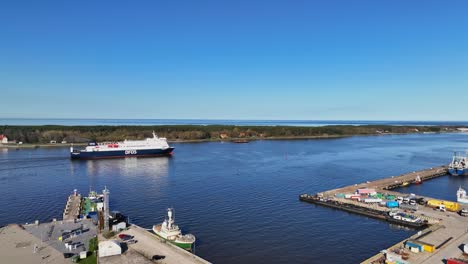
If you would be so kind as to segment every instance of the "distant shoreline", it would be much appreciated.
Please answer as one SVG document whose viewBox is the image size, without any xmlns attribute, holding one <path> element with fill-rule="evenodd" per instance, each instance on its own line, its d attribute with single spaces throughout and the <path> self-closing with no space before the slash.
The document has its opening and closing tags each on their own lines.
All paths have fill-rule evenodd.
<svg viewBox="0 0 468 264">
<path fill-rule="evenodd" d="M 247 141 L 246 143 L 255 141 L 268 140 L 297 140 L 320 139 L 336 139 L 353 137 L 370 136 L 380 136 L 403 135 L 419 135 L 436 134 L 459 133 L 463 132 L 451 131 L 448 132 L 437 132 L 415 133 L 393 133 L 375 134 L 333 135 L 311 136 L 283 137 L 275 137 L 253 138 L 238 138 L 220 139 L 222 138 L 214 139 L 199 139 L 177 140 L 168 140 L 168 143 L 200 143 L 215 142 L 238 143 L 234 141 Z M 53 144 L 49 143 L 33 144 L 35 143 L 11 144 L 0 144 L 0 149 L 22 149 L 45 148 L 59 148 L 80 147 L 84 147 L 88 145 L 87 143 L 57 143 Z"/>
</svg>

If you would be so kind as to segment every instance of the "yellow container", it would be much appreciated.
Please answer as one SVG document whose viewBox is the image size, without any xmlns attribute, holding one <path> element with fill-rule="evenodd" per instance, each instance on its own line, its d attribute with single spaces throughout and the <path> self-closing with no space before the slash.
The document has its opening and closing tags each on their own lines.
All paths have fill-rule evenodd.
<svg viewBox="0 0 468 264">
<path fill-rule="evenodd" d="M 450 211 L 455 212 L 459 210 L 459 204 L 455 202 L 441 200 L 437 200 L 433 199 L 432 200 L 428 200 L 427 205 L 431 207 L 437 207 L 441 205 L 445 205 L 446 209 Z"/>
<path fill-rule="evenodd" d="M 430 252 L 431 253 L 435 251 L 435 246 L 431 244 L 425 244 L 424 242 L 423 246 L 423 250 L 427 252 Z"/>
</svg>

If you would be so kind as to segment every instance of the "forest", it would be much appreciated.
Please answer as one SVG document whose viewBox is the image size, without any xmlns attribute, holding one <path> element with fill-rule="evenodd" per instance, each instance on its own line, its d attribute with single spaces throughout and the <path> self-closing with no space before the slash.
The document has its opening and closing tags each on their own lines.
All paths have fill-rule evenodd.
<svg viewBox="0 0 468 264">
<path fill-rule="evenodd" d="M 370 135 L 400 133 L 414 133 L 454 131 L 457 128 L 451 127 L 429 126 L 402 126 L 368 125 L 355 126 L 351 125 L 344 125 L 313 127 L 275 126 L 240 126 L 218 125 L 169 125 L 147 126 L 69 126 L 45 125 L 43 126 L 4 126 L 0 127 L 0 133 L 5 135 L 12 141 L 35 144 L 39 143 L 41 144 L 53 141 L 60 142 L 65 141 L 68 143 L 83 143 L 93 141 L 99 142 L 110 141 L 120 141 L 126 139 L 143 139 L 147 137 L 152 137 L 153 130 L 160 137 L 165 137 L 170 141 L 213 140 L 245 139 L 247 140 L 285 138 L 319 138 L 361 135 Z"/>
</svg>

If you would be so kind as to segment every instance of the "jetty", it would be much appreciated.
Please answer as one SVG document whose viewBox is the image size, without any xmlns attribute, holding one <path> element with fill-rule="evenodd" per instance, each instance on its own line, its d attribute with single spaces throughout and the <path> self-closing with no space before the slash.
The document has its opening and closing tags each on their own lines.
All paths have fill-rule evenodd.
<svg viewBox="0 0 468 264">
<path fill-rule="evenodd" d="M 426 205 L 426 201 L 438 200 L 430 197 L 417 196 L 396 192 L 394 189 L 420 183 L 428 180 L 447 175 L 449 166 L 442 166 L 411 172 L 397 176 L 393 176 L 373 181 L 369 181 L 325 191 L 315 194 L 303 194 L 299 196 L 299 200 L 318 205 L 337 209 L 408 227 L 419 230 L 418 233 L 382 251 L 361 263 L 395 263 L 440 263 L 443 259 L 448 257 L 468 260 L 467 256 L 460 249 L 462 245 L 468 241 L 468 219 L 457 213 L 458 209 L 453 212 L 446 211 L 444 207 L 439 210 Z M 402 219 L 391 217 L 392 213 L 402 215 L 409 218 Z M 411 205 L 402 201 L 403 197 L 409 201 L 410 197 L 414 200 Z M 412 221 L 406 219 L 417 219 Z"/>
<path fill-rule="evenodd" d="M 77 193 L 77 192 L 76 188 L 73 193 L 68 198 L 63 214 L 63 220 L 67 221 L 68 220 L 74 220 L 78 218 L 80 214 L 82 199 L 81 195 Z"/>
</svg>

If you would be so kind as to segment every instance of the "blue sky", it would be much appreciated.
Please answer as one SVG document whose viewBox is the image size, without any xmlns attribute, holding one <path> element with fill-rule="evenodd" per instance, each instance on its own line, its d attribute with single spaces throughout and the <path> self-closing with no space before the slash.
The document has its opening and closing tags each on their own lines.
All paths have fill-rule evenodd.
<svg viewBox="0 0 468 264">
<path fill-rule="evenodd" d="M 176 1 L 20 1 L 2 1 L 0 8 L 0 117 L 55 118 L 171 118 L 238 119 L 441 120 L 468 120 L 468 1 L 410 1 L 406 0 L 370 1 L 274 1 Z"/>
</svg>

